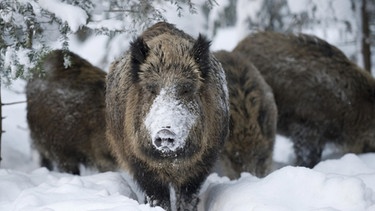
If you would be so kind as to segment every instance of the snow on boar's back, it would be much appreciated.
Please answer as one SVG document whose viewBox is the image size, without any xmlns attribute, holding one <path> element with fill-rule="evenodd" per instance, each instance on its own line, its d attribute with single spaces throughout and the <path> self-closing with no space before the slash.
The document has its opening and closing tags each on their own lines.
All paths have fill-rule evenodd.
<svg viewBox="0 0 375 211">
<path fill-rule="evenodd" d="M 257 67 L 273 90 L 279 114 L 277 130 L 280 134 L 290 137 L 294 144 L 297 165 L 312 167 L 320 161 L 323 148 L 326 143 L 330 142 L 343 147 L 343 152 L 361 153 L 375 150 L 375 81 L 373 77 L 348 59 L 339 49 L 316 37 L 302 34 L 298 35 L 291 35 L 268 32 L 261 32 L 249 36 L 239 43 L 234 51 L 241 53 Z"/>
<path fill-rule="evenodd" d="M 201 35 L 196 40 L 168 23 L 160 22 L 151 27 L 131 43 L 129 51 L 125 53 L 124 57 L 114 62 L 111 67 L 107 79 L 107 94 L 106 98 L 107 112 L 107 136 L 111 147 L 121 165 L 132 174 L 147 196 L 147 201 L 152 205 L 159 205 L 168 210 L 195 210 L 198 202 L 197 194 L 201 184 L 209 173 L 228 134 L 229 113 L 228 96 L 224 71 L 219 63 L 211 54 L 209 50 L 210 43 Z"/>
<path fill-rule="evenodd" d="M 220 62 L 226 74 L 227 84 L 229 92 L 230 112 L 230 132 L 229 137 L 222 150 L 218 164 L 218 172 L 233 179 L 239 177 L 242 172 L 248 172 L 260 177 L 264 176 L 270 172 L 272 164 L 273 148 L 276 132 L 277 110 L 273 94 L 271 89 L 254 65 L 239 53 L 223 51 L 218 51 L 213 54 Z"/>
<path fill-rule="evenodd" d="M 71 52 L 59 50 L 54 50 L 42 60 L 42 70 L 45 74 L 45 78 L 36 76 L 27 83 L 26 91 L 27 103 L 27 120 L 34 146 L 40 154 L 41 158 L 41 165 L 46 167 L 52 170 L 55 162 L 59 170 L 75 174 L 79 174 L 79 164 L 83 164 L 91 167 L 96 167 L 101 171 L 112 170 L 116 170 L 115 158 L 111 156 L 105 134 L 105 81 L 106 73 L 98 68 L 94 67 L 87 61 L 75 54 Z M 64 65 L 70 63 L 66 69 Z"/>
</svg>

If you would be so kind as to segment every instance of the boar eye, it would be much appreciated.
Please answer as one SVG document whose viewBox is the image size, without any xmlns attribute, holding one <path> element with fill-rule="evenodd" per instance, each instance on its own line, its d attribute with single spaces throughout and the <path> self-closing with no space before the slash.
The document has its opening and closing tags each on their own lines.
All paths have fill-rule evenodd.
<svg viewBox="0 0 375 211">
<path fill-rule="evenodd" d="M 157 93 L 157 85 L 155 84 L 147 84 L 146 86 L 146 90 L 150 93 L 154 95 L 158 94 Z"/>
<path fill-rule="evenodd" d="M 179 88 L 179 91 L 180 95 L 186 95 L 194 92 L 194 88 L 192 84 L 190 83 L 186 83 L 182 84 Z"/>
</svg>

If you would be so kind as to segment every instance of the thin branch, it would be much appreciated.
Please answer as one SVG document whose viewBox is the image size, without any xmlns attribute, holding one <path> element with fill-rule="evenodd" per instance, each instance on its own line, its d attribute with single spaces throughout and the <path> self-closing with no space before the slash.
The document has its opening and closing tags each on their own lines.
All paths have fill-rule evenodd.
<svg viewBox="0 0 375 211">
<path fill-rule="evenodd" d="M 139 13 L 140 11 L 131 10 L 121 9 L 111 9 L 109 10 L 104 10 L 104 12 L 122 12 L 135 13 Z"/>
<path fill-rule="evenodd" d="M 5 106 L 19 104 L 28 102 L 26 101 L 18 101 L 16 102 L 7 103 L 3 103 L 0 105 Z"/>
<path fill-rule="evenodd" d="M 369 21 L 369 17 L 368 12 L 366 8 L 366 0 L 362 0 L 361 10 L 362 26 L 362 35 L 361 40 L 362 54 L 364 66 L 364 69 L 370 72 L 371 74 L 371 59 L 370 34 Z"/>
</svg>

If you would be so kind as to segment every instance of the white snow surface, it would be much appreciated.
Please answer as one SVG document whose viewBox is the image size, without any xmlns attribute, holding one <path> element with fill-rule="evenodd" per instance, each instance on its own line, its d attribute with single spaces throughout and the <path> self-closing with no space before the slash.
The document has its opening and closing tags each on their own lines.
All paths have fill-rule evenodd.
<svg viewBox="0 0 375 211">
<path fill-rule="evenodd" d="M 212 175 L 207 179 L 207 183 L 211 183 L 205 194 L 208 195 L 206 201 L 205 210 L 278 210 L 276 211 L 299 210 L 375 210 L 373 190 L 370 187 L 372 182 L 366 180 L 368 174 L 374 175 L 374 169 L 370 170 L 365 173 L 360 173 L 355 176 L 351 175 L 339 175 L 335 173 L 322 173 L 318 168 L 313 170 L 301 167 L 294 167 L 288 166 L 274 172 L 262 179 L 257 178 L 249 174 L 243 173 L 240 179 L 236 181 L 227 181 L 220 183 L 220 178 L 216 175 Z M 360 164 L 366 167 L 366 164 L 355 155 L 349 154 L 339 160 L 333 161 L 326 161 L 323 165 L 331 166 L 332 162 L 341 163 L 347 161 L 345 165 Z"/>
<path fill-rule="evenodd" d="M 22 172 L 4 169 L 0 169 L 0 188 L 2 191 L 0 197 L 0 210 L 86 210 L 140 210 L 144 211 L 149 210 L 163 210 L 160 208 L 152 208 L 147 205 L 139 205 L 137 201 L 132 198 L 136 198 L 129 185 L 120 173 L 109 172 L 100 174 L 96 174 L 88 176 L 76 176 L 65 174 L 50 172 L 44 168 L 39 168 L 27 174 Z"/>
<path fill-rule="evenodd" d="M 175 87 L 170 87 L 161 89 L 160 93 L 155 99 L 151 107 L 149 112 L 146 117 L 144 123 L 149 132 L 153 142 L 155 148 L 163 152 L 171 151 L 175 151 L 184 147 L 191 128 L 194 124 L 197 117 L 191 110 L 192 110 L 198 106 L 193 102 L 188 105 L 183 104 L 181 100 L 177 99 Z M 166 141 L 162 142 L 160 146 L 155 145 L 155 138 L 167 139 L 168 138 L 174 138 L 174 143 Z M 161 132 L 167 130 L 171 132 Z"/>
</svg>

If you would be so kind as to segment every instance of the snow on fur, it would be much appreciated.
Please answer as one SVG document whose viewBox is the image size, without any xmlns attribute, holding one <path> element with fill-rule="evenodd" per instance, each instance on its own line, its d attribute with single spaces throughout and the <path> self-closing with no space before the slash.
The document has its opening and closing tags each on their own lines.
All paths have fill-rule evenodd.
<svg viewBox="0 0 375 211">
<path fill-rule="evenodd" d="M 153 141 L 154 146 L 159 150 L 164 151 L 168 150 L 175 151 L 185 146 L 186 140 L 189 134 L 190 129 L 194 124 L 197 117 L 194 113 L 191 113 L 187 107 L 176 98 L 175 89 L 176 88 L 172 87 L 168 89 L 162 89 L 159 94 L 155 99 L 151 107 L 150 111 L 146 117 L 144 124 L 148 130 Z M 160 146 L 155 145 L 155 139 L 158 138 L 165 139 L 172 138 L 172 135 L 174 139 L 173 143 L 168 141 L 162 142 Z M 192 103 L 187 106 L 198 107 Z M 167 130 L 167 132 L 163 132 L 163 130 Z"/>
</svg>

